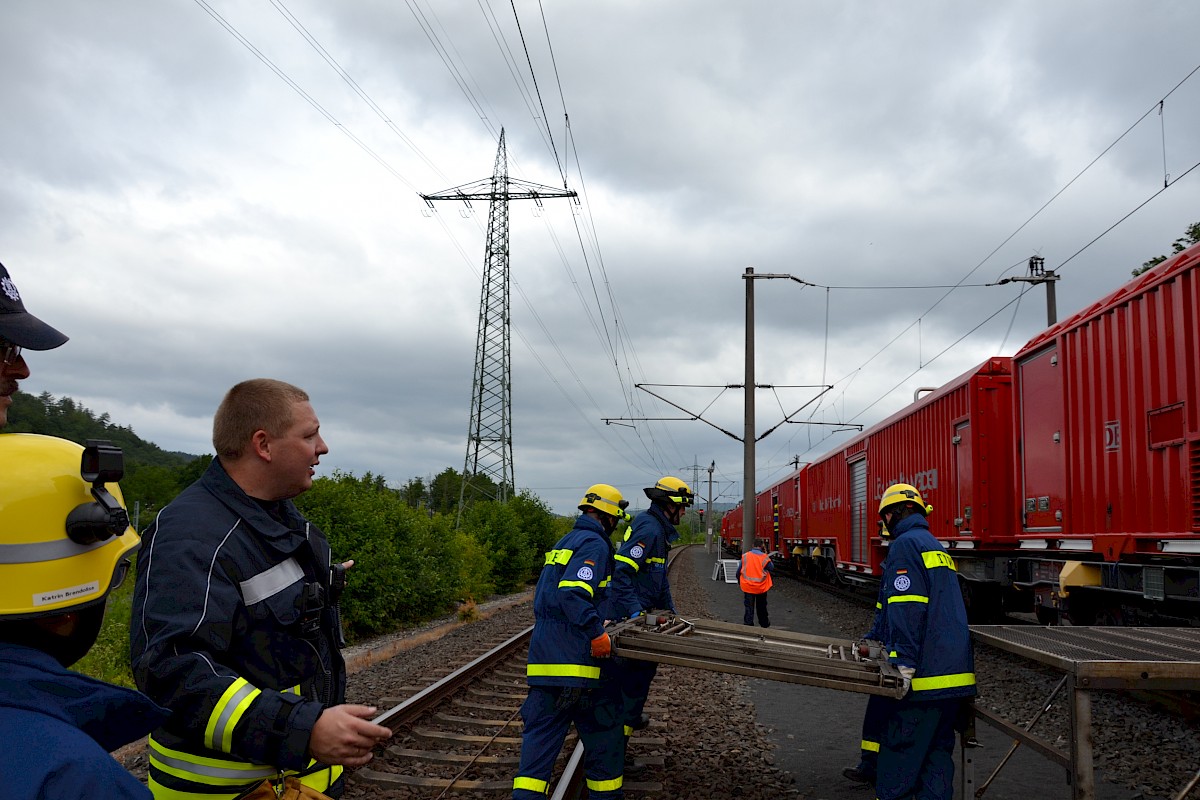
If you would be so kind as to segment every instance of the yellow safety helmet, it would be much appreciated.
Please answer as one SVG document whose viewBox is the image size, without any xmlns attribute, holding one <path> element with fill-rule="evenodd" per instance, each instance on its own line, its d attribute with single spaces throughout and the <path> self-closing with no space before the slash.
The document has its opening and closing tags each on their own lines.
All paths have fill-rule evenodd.
<svg viewBox="0 0 1200 800">
<path fill-rule="evenodd" d="M 582 511 L 590 507 L 618 519 L 622 518 L 623 510 L 621 504 L 623 500 L 621 492 L 611 485 L 605 484 L 595 484 L 588 488 L 580 502 L 578 508 Z"/>
<path fill-rule="evenodd" d="M 128 557 L 141 542 L 129 522 L 116 480 L 122 476 L 123 464 L 121 450 L 104 441 L 89 440 L 87 448 L 60 438 L 31 434 L 4 434 L 0 436 L 0 619 L 5 621 L 54 615 L 102 603 L 111 589 L 120 584 L 128 567 Z"/>
<path fill-rule="evenodd" d="M 914 503 L 922 514 L 926 515 L 932 510 L 932 506 L 927 506 L 918 490 L 913 485 L 902 483 L 896 483 L 888 487 L 881 498 L 878 512 L 881 517 L 886 509 L 891 506 L 908 502 Z"/>
<path fill-rule="evenodd" d="M 652 487 L 643 490 L 649 500 L 663 500 L 686 507 L 694 504 L 695 498 L 691 490 L 685 482 L 675 476 L 664 476 Z"/>
</svg>

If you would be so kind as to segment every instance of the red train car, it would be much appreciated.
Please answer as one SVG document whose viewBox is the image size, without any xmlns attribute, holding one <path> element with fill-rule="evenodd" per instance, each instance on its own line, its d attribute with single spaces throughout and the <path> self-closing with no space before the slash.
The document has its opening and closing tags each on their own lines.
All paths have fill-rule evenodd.
<svg viewBox="0 0 1200 800">
<path fill-rule="evenodd" d="M 961 561 L 960 572 L 970 599 L 979 609 L 976 617 L 997 613 L 1004 588 L 1008 586 L 1008 562 L 1000 555 L 1016 546 L 1015 530 L 1007 522 L 1007 510 L 1012 504 L 1012 445 L 1009 433 L 1012 416 L 1011 359 L 996 356 L 919 399 L 890 418 L 870 428 L 807 467 L 808 498 L 806 534 L 801 544 L 807 551 L 806 572 L 871 586 L 877 581 L 888 542 L 880 530 L 877 509 L 885 487 L 898 481 L 915 485 L 933 509 L 929 516 L 931 532 Z"/>
<path fill-rule="evenodd" d="M 1140 622 L 1153 615 L 1195 620 L 1200 614 L 1200 267 L 1199 244 L 1164 262 L 1093 305 L 1034 338 L 1014 356 L 1015 415 L 1014 430 L 1018 443 L 1018 536 L 1023 557 L 1018 564 L 1017 581 L 1034 591 L 1045 618 L 1066 612 L 1078 624 Z"/>
<path fill-rule="evenodd" d="M 953 555 L 973 619 L 986 621 L 1001 611 L 1034 608 L 1045 623 L 1065 617 L 1076 623 L 1200 623 L 1200 244 L 1174 256 L 1083 311 L 1037 335 L 1014 356 L 989 359 L 759 494 L 756 504 L 757 537 L 802 571 L 836 581 L 873 585 L 889 544 L 879 530 L 876 511 L 884 488 L 895 481 L 916 484 L 932 507 L 930 529 Z M 737 508 L 723 522 L 723 539 L 736 550 L 740 546 L 741 514 Z"/>
</svg>

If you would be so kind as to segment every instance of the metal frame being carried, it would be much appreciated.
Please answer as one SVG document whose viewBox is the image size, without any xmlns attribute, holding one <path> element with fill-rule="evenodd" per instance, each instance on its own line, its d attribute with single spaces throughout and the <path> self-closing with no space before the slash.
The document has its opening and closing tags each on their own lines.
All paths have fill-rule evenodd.
<svg viewBox="0 0 1200 800">
<path fill-rule="evenodd" d="M 615 655 L 634 659 L 840 690 L 899 698 L 903 695 L 902 676 L 877 648 L 860 655 L 857 643 L 849 640 L 758 628 L 710 620 L 686 620 L 676 616 L 652 612 L 609 628 Z"/>
</svg>

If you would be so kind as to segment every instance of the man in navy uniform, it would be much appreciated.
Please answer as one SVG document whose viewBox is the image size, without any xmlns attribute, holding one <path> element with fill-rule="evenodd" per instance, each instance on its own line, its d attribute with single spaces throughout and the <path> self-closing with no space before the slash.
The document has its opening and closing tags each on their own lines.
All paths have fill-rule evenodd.
<svg viewBox="0 0 1200 800">
<path fill-rule="evenodd" d="M 886 699 L 876 778 L 877 800 L 950 800 L 953 796 L 955 732 L 965 703 L 977 693 L 969 629 L 954 562 L 930 532 L 926 517 L 929 510 L 916 487 L 906 484 L 893 484 L 883 494 L 878 511 L 892 538 L 881 584 L 878 636 L 886 648 L 890 662 L 896 665 L 910 688 L 900 700 Z"/>
<path fill-rule="evenodd" d="M 521 709 L 523 728 L 520 763 L 512 794 L 513 800 L 545 800 L 553 768 L 571 724 L 575 726 L 584 745 L 588 795 L 595 800 L 618 800 L 623 797 L 623 740 L 619 689 L 602 660 L 611 657 L 611 642 L 599 610 L 610 581 L 614 552 L 610 537 L 623 513 L 621 493 L 610 484 L 591 485 L 578 506 L 581 513 L 572 529 L 546 555 L 534 596 L 535 624 L 530 643 L 527 670 L 528 695 Z"/>
</svg>

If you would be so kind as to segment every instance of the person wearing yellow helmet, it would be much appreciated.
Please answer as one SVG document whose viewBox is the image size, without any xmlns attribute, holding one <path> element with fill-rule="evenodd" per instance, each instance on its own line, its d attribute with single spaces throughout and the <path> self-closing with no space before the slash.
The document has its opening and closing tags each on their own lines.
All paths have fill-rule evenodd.
<svg viewBox="0 0 1200 800">
<path fill-rule="evenodd" d="M 31 434 L 0 434 L 0 742 L 0 767 L 6 799 L 31 800 L 35 798 L 147 800 L 150 792 L 108 753 L 145 735 L 169 715 L 139 692 L 112 685 L 67 669 L 90 650 L 101 628 L 107 595 L 121 582 L 139 539 L 130 526 L 116 482 L 121 476 L 121 453 L 107 442 L 90 441 L 87 448 L 62 439 Z M 17 383 L 31 375 L 21 350 L 48 350 L 62 345 L 68 337 L 29 313 L 8 271 L 0 264 L 0 428 L 5 427 Z"/>
<path fill-rule="evenodd" d="M 650 508 L 635 517 L 615 557 L 615 565 L 608 616 L 615 619 L 636 617 L 655 609 L 675 610 L 666 570 L 666 555 L 672 544 L 680 536 L 675 526 L 681 521 L 685 509 L 694 503 L 694 494 L 685 482 L 675 476 L 664 476 L 643 491 L 651 503 Z M 623 695 L 624 733 L 626 737 L 648 725 L 643 709 L 657 669 L 657 663 L 637 660 L 625 660 L 621 666 L 620 683 Z M 626 774 L 637 775 L 645 770 L 641 765 L 630 763 L 626 765 Z"/>
<path fill-rule="evenodd" d="M 344 768 L 369 763 L 375 744 L 391 735 L 390 729 L 371 722 L 374 707 L 345 703 L 345 676 L 338 602 L 351 562 L 335 563 L 326 536 L 300 513 L 291 499 L 310 488 L 321 456 L 329 452 L 307 392 L 286 382 L 259 378 L 242 382 L 229 389 L 213 417 L 213 445 L 217 454 L 203 475 L 163 509 L 144 534 L 132 605 L 131 660 L 135 681 L 153 698 L 173 709 L 173 718 L 150 735 L 149 784 L 156 797 L 174 800 L 226 800 L 269 779 L 282 778 L 336 798 L 342 794 Z"/>
<path fill-rule="evenodd" d="M 864 724 L 864 742 L 872 732 L 879 735 L 874 787 L 878 800 L 898 800 L 911 797 L 950 800 L 953 790 L 955 732 L 964 706 L 976 693 L 969 628 L 954 561 L 931 534 L 926 517 L 932 510 L 916 487 L 902 482 L 890 485 L 881 496 L 878 513 L 892 539 L 883 566 L 877 615 L 868 638 L 882 642 L 890 662 L 896 665 L 910 688 L 901 699 L 881 699 L 882 708 L 869 709 L 875 718 Z"/>
<path fill-rule="evenodd" d="M 573 723 L 585 748 L 586 779 L 589 797 L 606 800 L 623 798 L 623 737 L 620 721 L 620 691 L 612 678 L 611 643 L 600 611 L 612 573 L 613 547 L 610 538 L 624 512 L 625 502 L 618 489 L 606 483 L 589 486 L 577 507 L 581 513 L 572 529 L 546 555 L 534 595 L 535 623 L 530 643 L 527 670 L 528 695 L 521 708 L 523 727 L 519 769 L 513 783 L 513 800 L 545 800 L 554 766 L 569 728 Z"/>
</svg>

